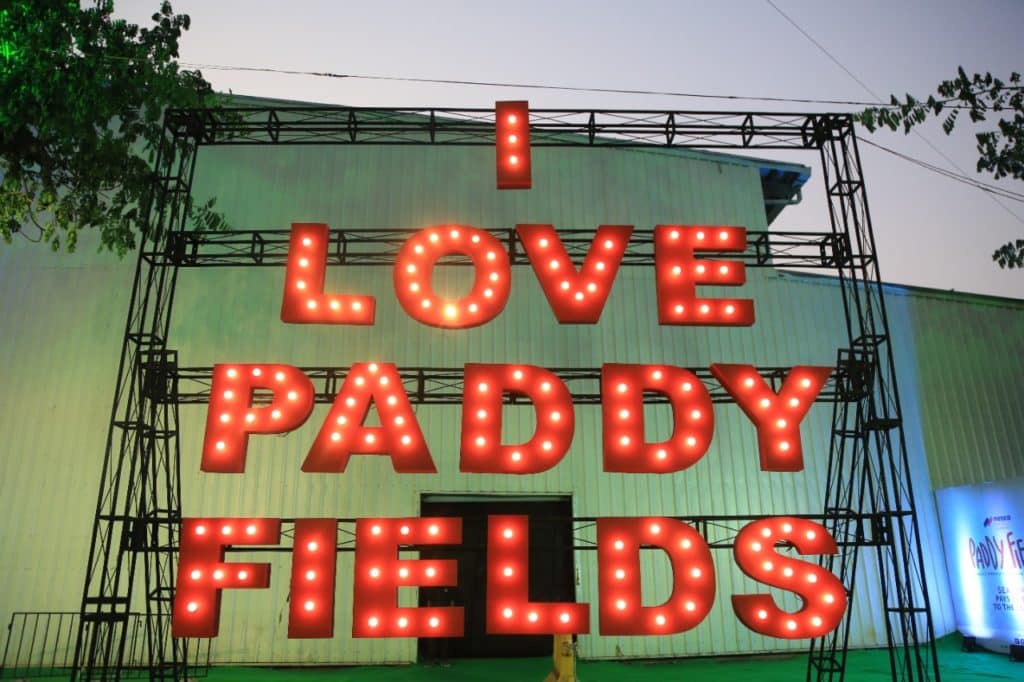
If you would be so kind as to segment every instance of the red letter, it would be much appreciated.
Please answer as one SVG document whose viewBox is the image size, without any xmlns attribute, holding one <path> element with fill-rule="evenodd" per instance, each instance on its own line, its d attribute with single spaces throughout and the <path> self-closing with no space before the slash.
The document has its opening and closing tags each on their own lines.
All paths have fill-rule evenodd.
<svg viewBox="0 0 1024 682">
<path fill-rule="evenodd" d="M 746 229 L 741 227 L 728 227 L 660 225 L 655 228 L 655 259 L 659 322 L 663 325 L 748 326 L 754 323 L 753 301 L 748 299 L 698 299 L 696 293 L 696 284 L 719 285 L 742 285 L 745 281 L 745 265 L 740 262 L 698 259 L 693 256 L 695 251 L 728 252 L 743 252 L 746 247 Z"/>
<path fill-rule="evenodd" d="M 336 397 L 331 409 L 302 467 L 305 472 L 339 473 L 344 471 L 351 454 L 381 454 L 391 456 L 394 471 L 402 473 L 436 473 L 435 467 L 394 363 L 356 363 L 352 367 Z M 381 427 L 363 427 L 371 402 L 375 404 Z"/>
<path fill-rule="evenodd" d="M 334 627 L 337 527 L 337 519 L 298 519 L 295 524 L 293 541 L 288 633 L 288 638 L 331 638 L 334 633 Z"/>
<path fill-rule="evenodd" d="M 608 472 L 649 473 L 668 473 L 683 470 L 695 464 L 708 450 L 714 430 L 714 417 L 710 395 L 699 379 L 686 369 L 664 365 L 605 364 L 602 368 L 601 386 L 603 426 L 604 470 Z M 658 393 L 667 397 L 672 407 L 674 433 L 666 442 L 645 443 L 643 398 L 645 392 Z"/>
<path fill-rule="evenodd" d="M 464 629 L 463 607 L 397 608 L 398 587 L 421 586 L 453 586 L 457 584 L 457 562 L 453 560 L 398 560 L 399 545 L 453 545 L 461 543 L 461 518 L 368 519 L 363 518 L 356 521 L 356 545 L 352 636 L 357 637 L 462 637 Z"/>
<path fill-rule="evenodd" d="M 445 328 L 467 328 L 482 325 L 495 317 L 503 310 L 509 294 L 511 274 L 508 256 L 501 243 L 490 233 L 471 226 L 449 225 L 421 230 L 407 240 L 398 253 L 393 272 L 394 286 L 399 303 L 412 318 L 428 325 Z M 453 254 L 465 255 L 471 260 L 474 271 L 474 284 L 468 296 L 457 300 L 442 299 L 434 293 L 431 278 L 434 266 L 441 258 Z"/>
<path fill-rule="evenodd" d="M 589 632 L 589 605 L 574 603 L 529 603 L 528 517 L 519 515 L 491 515 L 488 519 L 486 630 L 488 634 L 564 634 Z"/>
<path fill-rule="evenodd" d="M 798 366 L 793 368 L 783 382 L 778 394 L 761 378 L 755 367 L 748 365 L 712 364 L 710 368 L 712 373 L 742 409 L 757 429 L 761 471 L 798 472 L 804 469 L 800 433 L 800 425 L 832 371 L 831 367 Z"/>
<path fill-rule="evenodd" d="M 328 225 L 319 223 L 292 223 L 281 315 L 282 321 L 288 323 L 311 323 L 336 324 L 372 325 L 374 321 L 375 300 L 372 296 L 358 295 L 327 295 L 323 293 L 328 246 Z"/>
<path fill-rule="evenodd" d="M 498 190 L 509 189 L 531 189 L 531 168 L 529 110 L 527 101 L 498 101 L 495 106 L 497 179 Z"/>
<path fill-rule="evenodd" d="M 713 605 L 716 590 L 714 568 L 709 548 L 699 533 L 686 523 L 668 518 L 649 517 L 645 518 L 601 518 L 597 520 L 600 606 L 600 634 L 605 635 L 663 635 L 683 632 L 694 628 L 706 617 Z M 658 547 L 668 554 L 673 574 L 673 592 L 666 602 L 657 606 L 642 606 L 640 555 L 641 545 Z"/>
<path fill-rule="evenodd" d="M 601 314 L 633 230 L 632 226 L 599 226 L 578 273 L 558 234 L 551 225 L 517 225 L 517 232 L 552 310 L 560 323 L 596 323 Z"/>
<path fill-rule="evenodd" d="M 213 638 L 218 635 L 221 594 L 222 589 L 260 589 L 269 587 L 271 565 L 263 563 L 224 563 L 224 550 L 227 545 L 278 545 L 280 535 L 280 520 L 271 518 L 182 518 L 177 580 L 172 615 L 172 636 Z"/>
<path fill-rule="evenodd" d="M 501 365 L 465 364 L 460 467 L 462 472 L 530 474 L 546 471 L 560 462 L 570 447 L 574 432 L 574 413 L 571 395 L 561 380 L 549 370 L 529 365 Z M 531 440 L 518 445 L 501 445 L 503 394 L 527 397 L 534 404 L 537 426 Z"/>
<path fill-rule="evenodd" d="M 214 366 L 200 470 L 207 472 L 228 473 L 244 473 L 249 433 L 269 434 L 282 433 L 298 428 L 305 422 L 312 410 L 314 397 L 314 386 L 299 369 L 289 365 L 255 364 L 220 364 Z M 272 398 L 269 404 L 259 407 L 252 406 L 255 390 L 271 391 Z"/>
<path fill-rule="evenodd" d="M 735 613 L 744 625 L 755 632 L 777 638 L 794 639 L 819 637 L 833 630 L 839 625 L 847 604 L 847 593 L 838 578 L 820 566 L 779 554 L 773 551 L 778 542 L 789 542 L 802 555 L 837 554 L 837 545 L 824 527 L 809 520 L 790 517 L 778 517 L 751 522 L 737 536 L 735 542 L 735 561 L 746 575 L 763 584 L 792 592 L 801 597 L 804 605 L 798 612 L 791 614 L 779 609 L 770 594 L 734 595 L 732 601 Z"/>
</svg>

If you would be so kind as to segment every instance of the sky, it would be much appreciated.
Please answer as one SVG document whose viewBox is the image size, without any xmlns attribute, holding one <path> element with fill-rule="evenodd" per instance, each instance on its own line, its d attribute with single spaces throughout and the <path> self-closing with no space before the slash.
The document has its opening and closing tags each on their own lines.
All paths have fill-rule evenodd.
<svg viewBox="0 0 1024 682">
<path fill-rule="evenodd" d="M 968 73 L 989 71 L 1005 79 L 1013 71 L 1024 72 L 1024 3 L 1019 0 L 812 2 L 808 0 L 642 1 L 625 2 L 588 1 L 457 2 L 453 1 L 348 3 L 329 0 L 292 0 L 286 3 L 245 0 L 174 0 L 174 11 L 191 15 L 192 25 L 181 41 L 181 62 L 365 75 L 767 97 L 868 101 L 908 92 L 924 98 L 962 65 Z M 1024 270 L 1002 270 L 990 259 L 995 247 L 1024 235 L 1024 203 L 1004 199 L 947 179 L 863 143 L 860 147 L 882 278 L 887 282 L 1024 299 Z M 532 108 L 607 108 L 813 112 L 853 110 L 850 106 L 449 85 L 205 69 L 202 74 L 219 90 L 238 94 L 355 106 L 491 107 L 496 100 L 528 99 Z M 858 131 L 863 138 L 928 162 L 1019 193 L 1024 193 L 1024 183 L 976 174 L 975 131 L 965 119 L 951 137 L 944 134 L 937 120 L 920 127 L 920 134 Z M 786 208 L 772 229 L 828 231 L 828 218 L 820 168 L 814 155 L 755 150 L 754 156 L 804 163 L 813 167 L 802 205 Z M 117 13 L 130 21 L 147 24 L 158 0 L 117 0 Z"/>
</svg>

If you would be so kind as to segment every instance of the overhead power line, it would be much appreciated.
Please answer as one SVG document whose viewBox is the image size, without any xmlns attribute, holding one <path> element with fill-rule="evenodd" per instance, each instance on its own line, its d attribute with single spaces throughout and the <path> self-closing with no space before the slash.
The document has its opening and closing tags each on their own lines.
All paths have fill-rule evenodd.
<svg viewBox="0 0 1024 682">
<path fill-rule="evenodd" d="M 1004 190 L 971 180 L 963 169 L 952 159 L 942 151 L 917 129 L 911 129 L 913 133 L 960 173 L 959 174 L 931 165 L 908 156 L 899 154 L 880 145 L 874 145 L 924 167 L 932 166 L 928 169 L 956 180 L 970 184 L 988 193 L 991 199 L 1019 222 L 1024 223 L 1024 219 L 1000 201 L 998 197 L 1014 198 L 1001 194 Z M 772 8 L 865 90 L 869 94 L 877 100 L 882 98 L 869 87 L 796 22 L 771 0 L 765 0 Z"/>
<path fill-rule="evenodd" d="M 416 83 L 549 90 L 571 92 L 578 92 L 695 98 L 702 99 L 735 100 L 863 106 L 890 106 L 888 102 L 801 98 L 716 94 L 653 90 L 585 87 L 545 84 L 464 80 L 379 75 L 353 74 L 280 69 L 271 67 L 238 66 L 179 62 L 183 66 L 200 69 L 268 73 L 339 79 L 391 81 Z"/>
</svg>

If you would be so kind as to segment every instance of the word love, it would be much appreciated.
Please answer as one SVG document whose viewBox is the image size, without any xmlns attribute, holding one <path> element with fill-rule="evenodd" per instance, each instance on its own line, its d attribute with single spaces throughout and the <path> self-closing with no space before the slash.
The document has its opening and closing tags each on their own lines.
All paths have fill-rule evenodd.
<svg viewBox="0 0 1024 682">
<path fill-rule="evenodd" d="M 532 474 L 549 470 L 562 460 L 573 441 L 575 420 L 573 399 L 564 382 L 549 369 L 523 364 L 465 364 L 460 459 L 462 472 Z M 601 393 L 604 470 L 609 472 L 668 473 L 690 468 L 707 453 L 714 431 L 713 403 L 706 387 L 690 370 L 668 365 L 604 364 L 601 373 Z M 397 473 L 436 473 L 436 468 L 396 366 L 391 363 L 355 363 L 348 372 L 302 466 L 302 471 L 343 473 L 352 454 L 389 456 Z M 283 434 L 301 426 L 311 414 L 314 402 L 314 384 L 300 369 L 286 364 L 217 364 L 214 369 L 201 464 L 203 472 L 244 473 L 249 434 Z M 800 425 L 832 371 L 832 367 L 794 366 L 775 393 L 752 365 L 712 364 L 709 370 L 755 425 L 762 471 L 801 471 L 803 467 Z M 536 427 L 528 442 L 502 443 L 502 406 L 507 394 L 527 399 L 533 407 Z M 666 441 L 649 442 L 645 439 L 644 394 L 661 394 L 672 408 L 672 433 Z M 380 426 L 365 425 L 370 408 L 375 406 Z M 271 397 L 266 405 L 253 406 L 256 393 Z"/>
<path fill-rule="evenodd" d="M 667 635 L 688 631 L 703 621 L 713 606 L 716 590 L 715 572 L 708 544 L 692 526 L 673 518 L 643 517 L 597 519 L 599 624 L 601 635 Z M 431 545 L 461 544 L 461 518 L 357 519 L 352 599 L 352 637 L 462 637 L 465 617 L 462 606 L 399 608 L 396 601 L 400 587 L 457 586 L 456 560 L 400 560 L 398 552 Z M 732 595 L 732 610 L 747 629 L 765 635 L 787 639 L 819 637 L 837 628 L 847 607 L 847 594 L 837 577 L 820 566 L 776 552 L 778 545 L 793 546 L 802 555 L 836 554 L 836 543 L 823 527 L 804 518 L 778 517 L 756 520 L 742 529 L 735 539 L 734 559 L 741 570 L 757 582 L 799 595 L 803 606 L 795 613 L 785 612 L 768 593 Z M 227 545 L 278 545 L 282 521 L 271 518 L 183 519 L 178 579 L 171 627 L 174 637 L 215 637 L 218 633 L 221 593 L 225 589 L 268 588 L 271 566 L 263 563 L 224 563 Z M 490 634 L 515 635 L 590 633 L 589 604 L 529 601 L 528 516 L 489 516 L 486 575 L 486 631 Z M 334 635 L 337 521 L 333 519 L 300 519 L 295 522 L 290 583 L 288 638 L 328 638 Z M 673 590 L 667 601 L 657 605 L 642 605 L 640 547 L 661 549 L 670 560 Z"/>
<path fill-rule="evenodd" d="M 444 328 L 469 328 L 482 325 L 498 316 L 505 307 L 511 288 L 510 258 L 503 244 L 493 234 L 470 225 L 436 226 L 415 232 L 402 246 L 395 260 L 393 278 L 397 300 L 410 317 L 424 324 Z M 745 265 L 740 262 L 696 258 L 698 252 L 743 252 L 746 247 L 746 228 L 722 227 L 660 225 L 653 230 L 658 318 L 661 325 L 749 326 L 754 323 L 754 302 L 748 299 L 697 298 L 696 285 L 738 286 L 746 282 Z M 578 271 L 552 225 L 517 225 L 516 232 L 555 316 L 560 323 L 595 324 L 599 319 L 634 229 L 630 226 L 600 226 Z M 373 325 L 376 298 L 366 295 L 323 293 L 330 231 L 325 224 L 297 223 L 292 225 L 281 314 L 285 323 Z M 471 292 L 459 299 L 445 299 L 437 294 L 430 283 L 433 269 L 443 257 L 466 256 L 475 271 Z"/>
</svg>

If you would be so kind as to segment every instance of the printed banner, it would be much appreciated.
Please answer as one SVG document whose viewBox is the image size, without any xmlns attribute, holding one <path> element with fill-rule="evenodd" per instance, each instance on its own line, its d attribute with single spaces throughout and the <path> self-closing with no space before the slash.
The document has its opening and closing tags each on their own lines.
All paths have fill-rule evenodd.
<svg viewBox="0 0 1024 682">
<path fill-rule="evenodd" d="M 936 491 L 946 560 L 959 629 L 964 635 L 977 637 L 979 644 L 993 651 L 1007 653 L 1011 644 L 1024 645 L 1024 477 L 1004 481 L 943 489 Z"/>
</svg>

